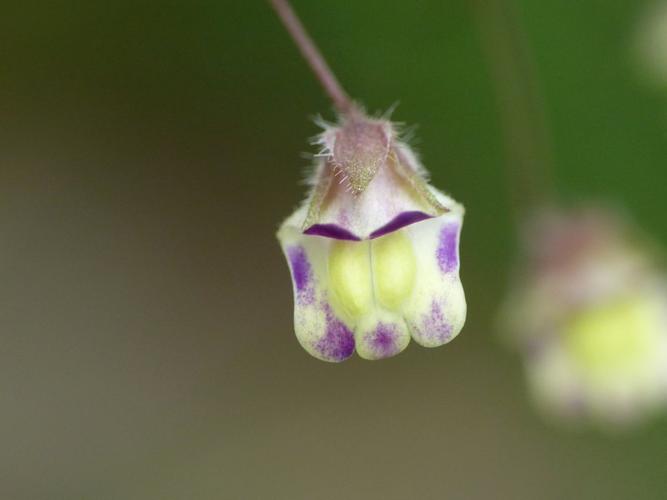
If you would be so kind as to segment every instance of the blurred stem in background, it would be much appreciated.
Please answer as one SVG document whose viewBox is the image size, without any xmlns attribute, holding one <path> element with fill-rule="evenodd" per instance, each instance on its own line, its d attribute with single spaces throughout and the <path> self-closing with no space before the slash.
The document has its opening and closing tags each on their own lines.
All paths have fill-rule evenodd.
<svg viewBox="0 0 667 500">
<path fill-rule="evenodd" d="M 519 13 L 513 0 L 472 0 L 473 7 L 483 48 L 486 54 L 497 97 L 507 156 L 507 179 L 512 206 L 518 223 L 522 220 L 524 214 L 533 209 L 548 205 L 553 201 L 555 188 L 553 177 L 553 154 L 543 98 L 540 91 L 535 67 L 527 38 L 522 29 Z"/>
<path fill-rule="evenodd" d="M 343 114 L 353 109 L 353 102 L 338 81 L 322 54 L 317 47 L 287 0 L 269 0 L 287 30 L 327 94 L 338 111 Z"/>
</svg>

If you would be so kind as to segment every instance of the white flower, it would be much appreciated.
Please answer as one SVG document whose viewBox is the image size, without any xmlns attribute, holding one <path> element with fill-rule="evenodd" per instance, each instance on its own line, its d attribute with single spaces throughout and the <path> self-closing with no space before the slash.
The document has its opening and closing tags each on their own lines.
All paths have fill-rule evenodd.
<svg viewBox="0 0 667 500">
<path fill-rule="evenodd" d="M 631 235 L 628 226 L 612 213 L 600 210 L 572 213 L 550 213 L 538 218 L 529 236 L 530 245 L 517 282 L 503 312 L 508 337 L 524 356 L 530 390 L 541 409 L 549 415 L 572 421 L 588 419 L 606 425 L 633 422 L 663 405 L 667 400 L 667 282 L 654 266 L 654 260 L 648 250 Z"/>
<path fill-rule="evenodd" d="M 277 235 L 290 267 L 293 281 L 295 331 L 300 344 L 312 355 L 325 361 L 341 361 L 351 356 L 355 349 L 361 357 L 368 359 L 386 358 L 401 352 L 413 337 L 419 344 L 430 347 L 439 346 L 453 339 L 460 331 L 465 320 L 466 304 L 459 276 L 459 239 L 463 216 L 463 207 L 427 184 L 424 171 L 409 148 L 398 140 L 390 121 L 367 118 L 358 110 L 344 117 L 340 125 L 326 128 L 319 141 L 323 150 L 314 173 L 312 190 L 305 203 L 283 223 Z"/>
</svg>

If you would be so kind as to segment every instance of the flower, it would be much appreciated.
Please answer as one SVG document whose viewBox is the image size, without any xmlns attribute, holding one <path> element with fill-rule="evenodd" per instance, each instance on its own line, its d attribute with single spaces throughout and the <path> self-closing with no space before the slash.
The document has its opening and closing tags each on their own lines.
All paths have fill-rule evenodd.
<svg viewBox="0 0 667 500">
<path fill-rule="evenodd" d="M 310 354 L 322 360 L 338 362 L 347 359 L 355 350 L 363 359 L 390 358 L 405 349 L 411 337 L 422 346 L 433 347 L 447 343 L 459 333 L 465 320 L 466 304 L 459 276 L 459 239 L 464 211 L 462 206 L 427 184 L 424 170 L 408 146 L 399 140 L 395 129 L 388 120 L 368 118 L 360 110 L 353 110 L 336 126 L 326 126 L 318 142 L 323 148 L 314 172 L 311 191 L 305 202 L 279 227 L 278 238 L 291 270 L 294 296 L 294 322 L 297 339 Z"/>
<path fill-rule="evenodd" d="M 613 212 L 601 208 L 543 213 L 536 218 L 529 234 L 526 256 L 509 299 L 504 307 L 503 318 L 507 337 L 523 356 L 530 390 L 539 407 L 547 414 L 565 421 L 588 420 L 604 425 L 629 424 L 667 403 L 667 280 L 658 270 L 651 251 L 634 236 L 632 227 Z"/>
</svg>

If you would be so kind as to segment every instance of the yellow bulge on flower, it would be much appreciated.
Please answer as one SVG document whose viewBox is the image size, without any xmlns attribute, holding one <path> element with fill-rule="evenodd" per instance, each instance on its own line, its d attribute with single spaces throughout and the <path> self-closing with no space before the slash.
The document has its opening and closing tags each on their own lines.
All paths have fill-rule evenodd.
<svg viewBox="0 0 667 500">
<path fill-rule="evenodd" d="M 334 296 L 334 304 L 350 317 L 358 318 L 371 312 L 378 303 L 388 310 L 397 311 L 413 291 L 416 274 L 416 261 L 411 242 L 403 232 L 395 232 L 376 239 L 358 242 L 338 241 L 332 245 L 329 260 L 329 272 L 330 286 Z"/>
<path fill-rule="evenodd" d="M 365 241 L 361 242 L 337 241 L 332 245 L 329 260 L 329 280 L 335 306 L 340 307 L 345 314 L 351 317 L 357 317 L 365 313 L 373 306 L 373 294 L 370 261 L 369 242 Z"/>
<path fill-rule="evenodd" d="M 405 299 L 409 297 L 414 287 L 416 272 L 416 261 L 411 242 L 403 232 L 395 232 L 375 240 L 371 240 L 373 271 L 376 295 L 380 303 L 389 310 L 398 310 Z"/>
<path fill-rule="evenodd" d="M 568 349 L 584 370 L 592 376 L 603 377 L 609 373 L 630 373 L 638 369 L 654 347 L 656 332 L 661 331 L 658 327 L 658 312 L 653 302 L 642 294 L 616 301 L 610 304 L 599 306 L 578 315 L 566 329 L 565 341 Z"/>
</svg>

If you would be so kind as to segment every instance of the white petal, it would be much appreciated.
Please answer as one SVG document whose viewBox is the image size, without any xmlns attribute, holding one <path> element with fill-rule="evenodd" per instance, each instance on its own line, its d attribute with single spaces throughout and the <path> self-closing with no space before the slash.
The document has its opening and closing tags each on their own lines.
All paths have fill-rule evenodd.
<svg viewBox="0 0 667 500">
<path fill-rule="evenodd" d="M 394 356 L 404 350 L 410 342 L 410 336 L 408 328 L 400 314 L 395 313 L 376 308 L 373 312 L 361 318 L 355 329 L 355 337 L 357 352 L 361 358 L 373 360 L 386 358 Z"/>
<path fill-rule="evenodd" d="M 314 236 L 303 235 L 300 228 L 294 223 L 303 219 L 305 209 L 301 207 L 282 226 L 278 234 L 281 246 L 289 264 L 292 276 L 294 297 L 294 325 L 297 338 L 302 346 L 312 355 L 322 360 L 338 362 L 348 358 L 354 353 L 354 337 L 352 331 L 333 310 L 329 300 L 327 260 L 330 246 L 335 240 Z"/>
<path fill-rule="evenodd" d="M 433 347 L 445 344 L 454 338 L 462 329 L 466 315 L 466 303 L 463 289 L 459 276 L 459 240 L 463 219 L 463 209 L 452 200 L 443 195 L 438 194 L 439 199 L 450 211 L 439 217 L 423 221 L 405 228 L 414 247 L 417 265 L 415 289 L 404 310 L 405 319 L 410 328 L 413 339 L 420 344 L 427 347 Z"/>
</svg>

